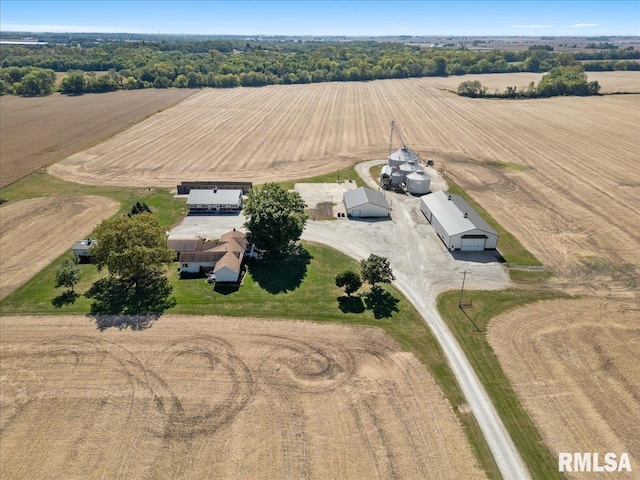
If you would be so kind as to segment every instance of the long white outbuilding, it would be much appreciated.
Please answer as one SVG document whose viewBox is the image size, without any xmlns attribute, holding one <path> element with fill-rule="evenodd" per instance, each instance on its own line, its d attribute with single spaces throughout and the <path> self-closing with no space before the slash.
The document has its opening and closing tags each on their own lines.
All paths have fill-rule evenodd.
<svg viewBox="0 0 640 480">
<path fill-rule="evenodd" d="M 421 197 L 421 210 L 445 245 L 449 250 L 472 251 L 480 251 L 497 248 L 498 234 L 462 197 L 442 191 L 438 191 L 431 194 Z"/>
</svg>

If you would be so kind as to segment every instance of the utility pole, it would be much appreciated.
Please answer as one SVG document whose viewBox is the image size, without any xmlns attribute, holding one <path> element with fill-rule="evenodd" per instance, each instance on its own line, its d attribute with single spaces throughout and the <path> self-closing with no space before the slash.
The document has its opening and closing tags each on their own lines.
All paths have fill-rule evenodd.
<svg viewBox="0 0 640 480">
<path fill-rule="evenodd" d="M 463 273 L 463 280 L 462 285 L 459 302 L 459 308 L 462 308 L 462 301 L 464 288 L 466 277 L 467 271 L 465 268 L 465 270 Z"/>
</svg>

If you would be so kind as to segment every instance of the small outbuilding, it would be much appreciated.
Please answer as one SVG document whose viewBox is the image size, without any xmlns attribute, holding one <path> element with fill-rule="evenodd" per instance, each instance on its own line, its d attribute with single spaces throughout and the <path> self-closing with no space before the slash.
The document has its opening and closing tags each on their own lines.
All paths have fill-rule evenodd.
<svg viewBox="0 0 640 480">
<path fill-rule="evenodd" d="M 90 249 L 93 245 L 97 244 L 97 240 L 95 240 L 88 238 L 88 239 L 76 241 L 72 247 L 75 256 L 81 259 L 88 259 L 90 256 Z"/>
<path fill-rule="evenodd" d="M 472 251 L 480 251 L 497 248 L 498 234 L 462 197 L 442 191 L 437 192 L 421 197 L 421 210 L 445 245 L 449 250 Z"/>
<path fill-rule="evenodd" d="M 242 199 L 243 191 L 238 189 L 215 189 L 191 189 L 187 199 L 187 205 L 189 209 L 189 213 L 214 213 L 239 212 L 242 208 Z"/>
<path fill-rule="evenodd" d="M 343 198 L 348 216 L 356 218 L 363 217 L 384 217 L 389 216 L 391 209 L 386 199 L 382 193 L 365 187 L 361 187 L 356 189 L 345 192 Z"/>
</svg>

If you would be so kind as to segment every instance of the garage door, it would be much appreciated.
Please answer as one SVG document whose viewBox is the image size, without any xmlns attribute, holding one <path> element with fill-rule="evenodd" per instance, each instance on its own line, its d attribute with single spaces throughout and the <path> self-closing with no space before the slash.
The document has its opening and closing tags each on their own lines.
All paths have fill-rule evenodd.
<svg viewBox="0 0 640 480">
<path fill-rule="evenodd" d="M 360 217 L 361 215 L 361 210 L 352 210 L 351 212 L 351 216 L 354 217 Z"/>
<path fill-rule="evenodd" d="M 460 251 L 483 251 L 485 247 L 485 243 L 486 239 L 484 238 L 462 238 L 461 242 L 461 246 Z"/>
</svg>

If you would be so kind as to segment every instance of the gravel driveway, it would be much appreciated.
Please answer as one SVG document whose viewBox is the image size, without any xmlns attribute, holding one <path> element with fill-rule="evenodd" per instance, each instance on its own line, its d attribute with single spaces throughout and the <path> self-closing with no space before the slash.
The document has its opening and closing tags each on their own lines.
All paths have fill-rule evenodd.
<svg viewBox="0 0 640 480">
<path fill-rule="evenodd" d="M 486 257 L 473 257 L 483 259 L 484 263 L 454 258 L 444 246 L 420 211 L 419 198 L 387 192 L 392 207 L 391 220 L 373 221 L 341 219 L 330 221 L 309 221 L 301 238 L 327 244 L 357 259 L 366 258 L 371 252 L 388 257 L 397 279 L 394 283 L 411 302 L 422 316 L 438 340 L 468 403 L 478 422 L 503 477 L 511 479 L 531 479 L 529 472 L 503 423 L 464 353 L 438 312 L 436 305 L 437 295 L 442 291 L 461 286 L 462 271 L 470 272 L 464 284 L 471 289 L 501 289 L 510 286 L 508 274 L 502 266 Z M 357 165 L 356 170 L 372 189 L 378 187 L 369 174 L 370 167 L 385 161 L 370 161 Z"/>
</svg>

